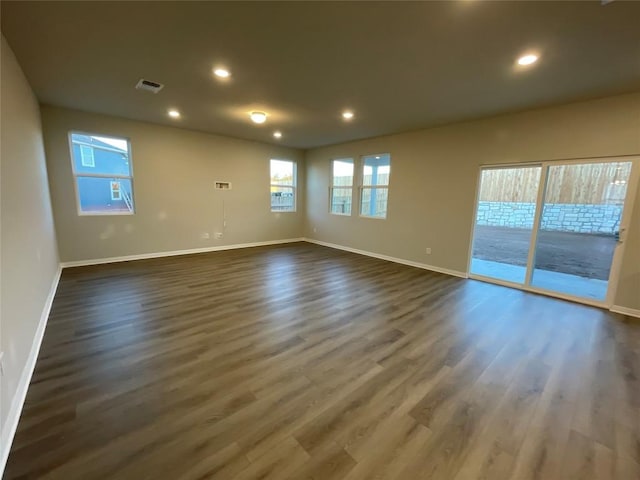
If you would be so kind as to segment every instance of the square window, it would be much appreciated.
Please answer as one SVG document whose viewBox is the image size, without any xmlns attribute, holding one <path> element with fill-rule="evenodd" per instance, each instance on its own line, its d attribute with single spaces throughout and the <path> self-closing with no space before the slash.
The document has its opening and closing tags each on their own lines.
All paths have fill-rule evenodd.
<svg viewBox="0 0 640 480">
<path fill-rule="evenodd" d="M 70 132 L 70 144 L 73 174 L 75 178 L 78 211 L 80 215 L 127 214 L 134 214 L 133 185 L 133 178 L 131 164 L 130 148 L 128 139 L 75 132 Z"/>
</svg>

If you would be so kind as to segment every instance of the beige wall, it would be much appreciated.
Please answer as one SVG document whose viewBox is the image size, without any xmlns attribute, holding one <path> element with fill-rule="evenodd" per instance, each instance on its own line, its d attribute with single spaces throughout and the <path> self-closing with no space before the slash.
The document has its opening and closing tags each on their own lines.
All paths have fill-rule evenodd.
<svg viewBox="0 0 640 480">
<path fill-rule="evenodd" d="M 640 154 L 640 93 L 632 94 L 509 115 L 315 149 L 307 152 L 307 213 L 305 236 L 319 240 L 466 273 L 479 167 L 484 164 L 512 163 L 577 158 Z M 391 170 L 388 218 L 383 220 L 337 216 L 328 214 L 328 185 L 330 174 L 330 158 L 351 157 L 358 159 L 362 154 L 391 153 Z M 617 304 L 640 310 L 638 279 L 640 273 L 640 196 L 635 199 L 634 225 L 627 241 Z M 432 247 L 432 255 L 425 255 L 425 247 Z"/>
<path fill-rule="evenodd" d="M 58 269 L 58 257 L 50 202 L 38 104 L 6 40 L 2 37 L 1 51 L 0 204 L 1 231 L 0 252 L 0 342 L 4 357 L 4 375 L 0 377 L 0 424 L 2 428 L 2 439 L 6 440 L 7 417 L 21 377 L 26 374 L 25 369 L 41 316 Z"/>
<path fill-rule="evenodd" d="M 626 236 L 626 244 L 620 272 L 619 281 L 615 303 L 617 305 L 638 310 L 640 310 L 640 185 L 638 185 L 634 205 L 632 222 Z"/>
<path fill-rule="evenodd" d="M 295 213 L 270 213 L 269 160 L 274 158 L 298 161 L 298 184 L 304 185 L 304 155 L 299 150 L 94 114 L 42 105 L 42 114 L 53 207 L 62 262 L 75 261 L 285 239 L 302 237 L 304 206 L 303 188 L 299 189 L 298 207 Z M 116 216 L 78 216 L 72 174 L 68 140 L 68 133 L 72 130 L 126 137 L 131 140 L 136 215 Z M 222 231 L 223 199 L 226 213 L 227 224 L 223 240 L 215 240 L 214 233 Z M 232 190 L 222 192 L 213 189 L 216 180 L 232 182 Z M 204 232 L 211 234 L 209 239 L 201 238 Z"/>
</svg>

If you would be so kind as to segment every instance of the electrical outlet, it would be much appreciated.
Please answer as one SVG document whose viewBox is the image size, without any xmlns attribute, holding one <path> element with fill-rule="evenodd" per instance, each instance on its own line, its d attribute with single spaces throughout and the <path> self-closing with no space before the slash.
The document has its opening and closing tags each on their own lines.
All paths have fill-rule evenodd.
<svg viewBox="0 0 640 480">
<path fill-rule="evenodd" d="M 314 234 L 315 233 L 317 233 L 317 229 L 315 226 L 313 229 Z"/>
<path fill-rule="evenodd" d="M 425 251 L 426 254 L 430 255 L 431 253 L 431 248 L 429 247 L 427 247 Z"/>
<path fill-rule="evenodd" d="M 223 233 L 219 232 L 216 232 L 215 235 L 215 239 L 222 239 L 223 237 Z"/>
<path fill-rule="evenodd" d="M 208 239 L 210 238 L 210 234 L 207 232 L 203 232 L 201 235 L 201 239 Z"/>
</svg>

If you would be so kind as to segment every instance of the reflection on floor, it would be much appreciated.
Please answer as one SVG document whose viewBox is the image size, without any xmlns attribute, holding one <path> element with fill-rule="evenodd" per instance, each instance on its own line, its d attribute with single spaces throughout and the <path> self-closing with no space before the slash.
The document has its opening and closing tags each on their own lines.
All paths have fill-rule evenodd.
<svg viewBox="0 0 640 480">
<path fill-rule="evenodd" d="M 604 280 L 591 279 L 574 275 L 539 269 L 534 269 L 532 280 L 532 286 L 542 289 L 584 298 L 601 301 L 605 300 L 608 282 Z M 485 260 L 473 259 L 470 273 L 516 283 L 524 283 L 526 267 Z"/>
</svg>

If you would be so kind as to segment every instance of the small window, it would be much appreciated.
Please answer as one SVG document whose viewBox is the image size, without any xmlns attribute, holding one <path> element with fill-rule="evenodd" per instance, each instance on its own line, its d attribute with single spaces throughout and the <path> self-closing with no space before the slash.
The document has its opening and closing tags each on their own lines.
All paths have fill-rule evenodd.
<svg viewBox="0 0 640 480">
<path fill-rule="evenodd" d="M 83 167 L 95 167 L 95 162 L 93 148 L 92 146 L 84 145 L 80 145 L 81 163 Z"/>
<path fill-rule="evenodd" d="M 390 154 L 380 154 L 363 157 L 363 166 L 360 205 L 360 215 L 364 217 L 381 218 L 386 218 L 387 214 L 388 200 L 388 194 L 390 170 Z"/>
<path fill-rule="evenodd" d="M 354 164 L 353 159 L 337 159 L 332 161 L 332 177 L 330 191 L 330 213 L 338 215 L 351 215 L 352 211 L 353 186 L 354 170 Z"/>
<path fill-rule="evenodd" d="M 121 191 L 120 187 L 121 185 L 120 181 L 112 181 L 111 184 L 111 199 L 114 200 L 120 200 L 122 199 L 121 195 Z"/>
<path fill-rule="evenodd" d="M 72 168 L 75 179 L 76 195 L 79 215 L 130 214 L 134 214 L 133 185 L 133 178 L 130 155 L 130 147 L 127 139 L 74 132 L 70 132 L 70 141 Z"/>
<path fill-rule="evenodd" d="M 270 160 L 270 172 L 271 212 L 292 212 L 296 211 L 296 165 L 294 161 L 278 160 Z"/>
</svg>

